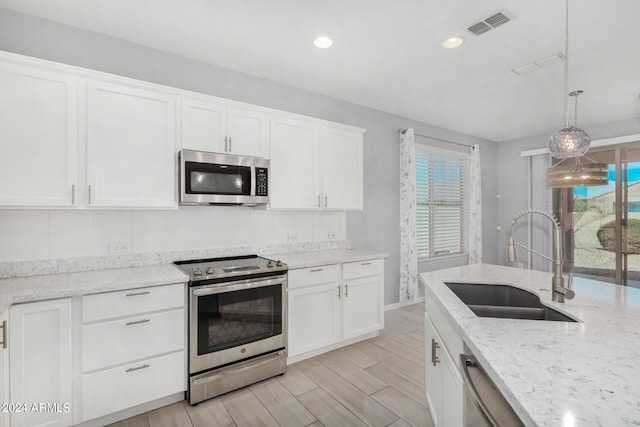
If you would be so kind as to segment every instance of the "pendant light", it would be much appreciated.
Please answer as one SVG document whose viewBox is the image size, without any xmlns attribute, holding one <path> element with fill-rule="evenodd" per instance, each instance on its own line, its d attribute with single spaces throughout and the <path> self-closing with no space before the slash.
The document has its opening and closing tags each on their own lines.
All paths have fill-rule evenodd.
<svg viewBox="0 0 640 427">
<path fill-rule="evenodd" d="M 585 155 L 584 157 L 566 158 L 562 160 L 547 170 L 547 188 L 567 188 L 591 186 L 599 186 L 608 184 L 608 163 L 597 163 Z M 581 159 L 586 158 L 590 163 L 584 163 Z"/>
<path fill-rule="evenodd" d="M 577 127 L 577 97 L 584 92 L 580 90 L 569 93 L 569 95 L 575 98 L 574 121 L 574 125 L 569 125 L 568 98 L 566 99 L 564 107 L 565 117 L 565 127 L 556 132 L 550 137 L 548 147 L 551 154 L 554 158 L 561 159 L 577 157 L 582 156 L 588 151 L 591 139 L 585 131 Z M 569 45 L 568 41 L 569 33 L 569 0 L 566 0 L 565 27 L 565 42 L 564 93 L 568 92 L 568 75 Z"/>
</svg>

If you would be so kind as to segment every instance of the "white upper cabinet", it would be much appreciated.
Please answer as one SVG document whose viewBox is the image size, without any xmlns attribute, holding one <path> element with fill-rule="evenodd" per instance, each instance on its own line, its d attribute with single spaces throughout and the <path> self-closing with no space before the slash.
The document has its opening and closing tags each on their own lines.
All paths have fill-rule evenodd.
<svg viewBox="0 0 640 427">
<path fill-rule="evenodd" d="M 171 208 L 176 206 L 175 187 L 176 142 L 175 131 L 175 101 L 173 96 L 130 86 L 88 79 L 87 86 L 87 202 L 90 207 L 134 207 Z"/>
<path fill-rule="evenodd" d="M 317 149 L 319 132 L 316 124 L 299 120 L 293 120 L 286 118 L 274 118 L 271 124 L 271 133 L 270 208 L 299 209 L 318 209 L 321 205 L 321 182 Z"/>
<path fill-rule="evenodd" d="M 269 135 L 269 116 L 261 111 L 248 108 L 241 108 L 222 102 L 182 98 L 182 148 L 193 150 L 259 157 L 268 157 Z"/>
<path fill-rule="evenodd" d="M 73 76 L 48 70 L 1 61 L 0 69 L 0 206 L 31 207 L 65 207 L 75 205 L 77 184 L 77 79 Z"/>
<path fill-rule="evenodd" d="M 300 209 L 359 210 L 363 208 L 362 196 L 363 192 L 362 164 L 363 150 L 363 131 L 359 129 L 326 126 L 317 122 L 285 118 L 273 118 L 271 126 L 271 182 L 270 209 Z"/>
<path fill-rule="evenodd" d="M 320 146 L 322 173 L 323 201 L 323 207 L 329 209 L 348 210 L 363 209 L 363 137 L 361 132 L 348 132 L 340 129 L 329 127 L 323 127 L 321 131 L 321 141 Z"/>
</svg>

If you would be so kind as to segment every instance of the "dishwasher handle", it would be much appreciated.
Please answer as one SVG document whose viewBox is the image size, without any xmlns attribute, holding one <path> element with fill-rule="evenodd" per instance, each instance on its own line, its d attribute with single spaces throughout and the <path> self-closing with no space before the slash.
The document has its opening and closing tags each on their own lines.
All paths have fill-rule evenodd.
<svg viewBox="0 0 640 427">
<path fill-rule="evenodd" d="M 477 359 L 471 355 L 460 354 L 460 359 L 462 368 L 463 380 L 464 385 L 473 403 L 482 415 L 487 424 L 493 427 L 500 427 L 496 420 L 491 414 L 485 403 L 484 403 L 475 386 L 469 372 L 469 368 L 477 369 L 481 369 L 478 364 Z"/>
</svg>

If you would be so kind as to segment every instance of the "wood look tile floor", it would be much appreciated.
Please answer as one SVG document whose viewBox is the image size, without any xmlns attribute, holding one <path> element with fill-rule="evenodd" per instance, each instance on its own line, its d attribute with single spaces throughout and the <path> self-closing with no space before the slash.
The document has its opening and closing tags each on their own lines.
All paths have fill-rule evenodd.
<svg viewBox="0 0 640 427">
<path fill-rule="evenodd" d="M 385 329 L 375 338 L 357 343 L 289 366 L 285 374 L 192 406 L 183 401 L 113 424 L 109 427 L 225 427 L 280 426 L 284 427 L 385 426 L 432 426 L 424 389 L 424 305 L 419 303 L 385 312 Z"/>
</svg>

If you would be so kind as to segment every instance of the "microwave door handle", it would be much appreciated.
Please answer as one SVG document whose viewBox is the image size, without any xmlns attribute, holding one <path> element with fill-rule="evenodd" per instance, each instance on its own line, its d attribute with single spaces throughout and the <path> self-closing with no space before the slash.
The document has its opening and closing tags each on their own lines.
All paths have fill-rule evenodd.
<svg viewBox="0 0 640 427">
<path fill-rule="evenodd" d="M 255 197 L 256 193 L 256 168 L 254 164 L 250 168 L 251 186 L 250 191 L 250 195 Z"/>
</svg>

